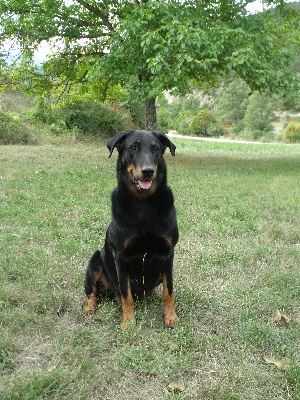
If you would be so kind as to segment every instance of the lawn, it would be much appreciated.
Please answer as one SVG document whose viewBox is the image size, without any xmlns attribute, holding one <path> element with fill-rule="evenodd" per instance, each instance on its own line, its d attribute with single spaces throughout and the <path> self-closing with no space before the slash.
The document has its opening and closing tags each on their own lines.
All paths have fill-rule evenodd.
<svg viewBox="0 0 300 400">
<path fill-rule="evenodd" d="M 299 340 L 300 318 L 300 145 L 187 142 L 174 140 L 177 147 L 176 157 L 167 154 L 168 180 L 175 197 L 181 239 L 176 248 L 174 275 L 176 309 L 181 322 L 173 329 L 163 329 L 162 303 L 155 295 L 136 305 L 136 324 L 124 333 L 120 328 L 121 315 L 119 305 L 111 299 L 104 299 L 93 317 L 83 317 L 81 313 L 86 303 L 83 286 L 86 264 L 93 251 L 103 245 L 106 229 L 110 220 L 110 193 L 115 185 L 115 154 L 110 160 L 105 146 L 80 145 L 66 146 L 0 146 L 1 228 L 0 278 L 0 400 L 17 399 L 85 399 L 89 400 L 104 399 L 196 399 L 201 400 L 300 399 L 300 351 Z"/>
</svg>

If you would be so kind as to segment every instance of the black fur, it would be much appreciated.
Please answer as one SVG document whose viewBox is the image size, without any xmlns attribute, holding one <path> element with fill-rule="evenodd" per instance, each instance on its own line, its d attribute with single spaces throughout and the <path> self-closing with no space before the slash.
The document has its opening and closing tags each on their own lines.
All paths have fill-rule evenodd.
<svg viewBox="0 0 300 400">
<path fill-rule="evenodd" d="M 172 326 L 177 320 L 174 305 L 172 271 L 173 266 L 174 248 L 178 240 L 178 231 L 173 196 L 171 190 L 167 185 L 166 163 L 162 157 L 167 146 L 175 157 L 175 145 L 162 133 L 155 131 L 126 131 L 118 134 L 109 141 L 107 145 L 111 156 L 115 147 L 119 153 L 117 164 L 117 186 L 112 193 L 112 219 L 107 231 L 104 248 L 99 253 L 98 249 L 91 258 L 87 269 L 85 283 L 85 291 L 90 300 L 88 306 L 85 311 L 91 311 L 96 304 L 96 299 L 102 292 L 112 292 L 122 304 L 123 316 L 123 327 L 127 328 L 127 322 L 133 319 L 133 299 L 140 298 L 152 292 L 159 283 L 163 282 L 164 291 L 162 297 L 164 303 L 165 319 L 165 326 Z"/>
</svg>

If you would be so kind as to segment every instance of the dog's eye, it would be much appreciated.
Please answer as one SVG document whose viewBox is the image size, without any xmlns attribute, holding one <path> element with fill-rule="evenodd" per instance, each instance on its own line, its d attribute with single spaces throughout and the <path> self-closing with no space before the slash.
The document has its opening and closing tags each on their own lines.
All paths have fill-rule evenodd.
<svg viewBox="0 0 300 400">
<path fill-rule="evenodd" d="M 159 149 L 159 147 L 155 145 L 154 144 L 153 149 L 154 151 L 158 151 Z"/>
<path fill-rule="evenodd" d="M 132 150 L 136 150 L 137 146 L 135 145 L 133 145 L 129 148 Z"/>
</svg>

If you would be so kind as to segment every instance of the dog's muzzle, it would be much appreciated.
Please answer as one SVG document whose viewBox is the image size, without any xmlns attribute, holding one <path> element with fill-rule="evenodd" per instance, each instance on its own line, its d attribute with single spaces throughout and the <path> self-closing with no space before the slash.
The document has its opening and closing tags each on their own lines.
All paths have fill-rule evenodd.
<svg viewBox="0 0 300 400">
<path fill-rule="evenodd" d="M 139 190 L 149 190 L 151 188 L 153 181 L 150 179 L 137 179 L 132 173 L 132 180 Z"/>
</svg>

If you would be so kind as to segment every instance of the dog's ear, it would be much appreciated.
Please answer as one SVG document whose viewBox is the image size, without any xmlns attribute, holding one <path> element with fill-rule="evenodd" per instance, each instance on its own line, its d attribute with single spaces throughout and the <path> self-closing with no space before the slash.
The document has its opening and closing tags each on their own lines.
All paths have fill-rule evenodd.
<svg viewBox="0 0 300 400">
<path fill-rule="evenodd" d="M 117 147 L 118 151 L 119 151 L 122 144 L 126 138 L 127 136 L 131 131 L 132 130 L 126 130 L 128 131 L 123 131 L 119 133 L 112 138 L 107 142 L 107 148 L 109 149 L 110 153 L 108 158 L 110 158 L 112 154 L 115 147 Z"/>
<path fill-rule="evenodd" d="M 164 150 L 168 147 L 169 148 L 172 155 L 173 156 L 175 156 L 175 151 L 176 147 L 165 134 L 155 131 L 157 132 L 155 132 L 162 145 Z"/>
</svg>

